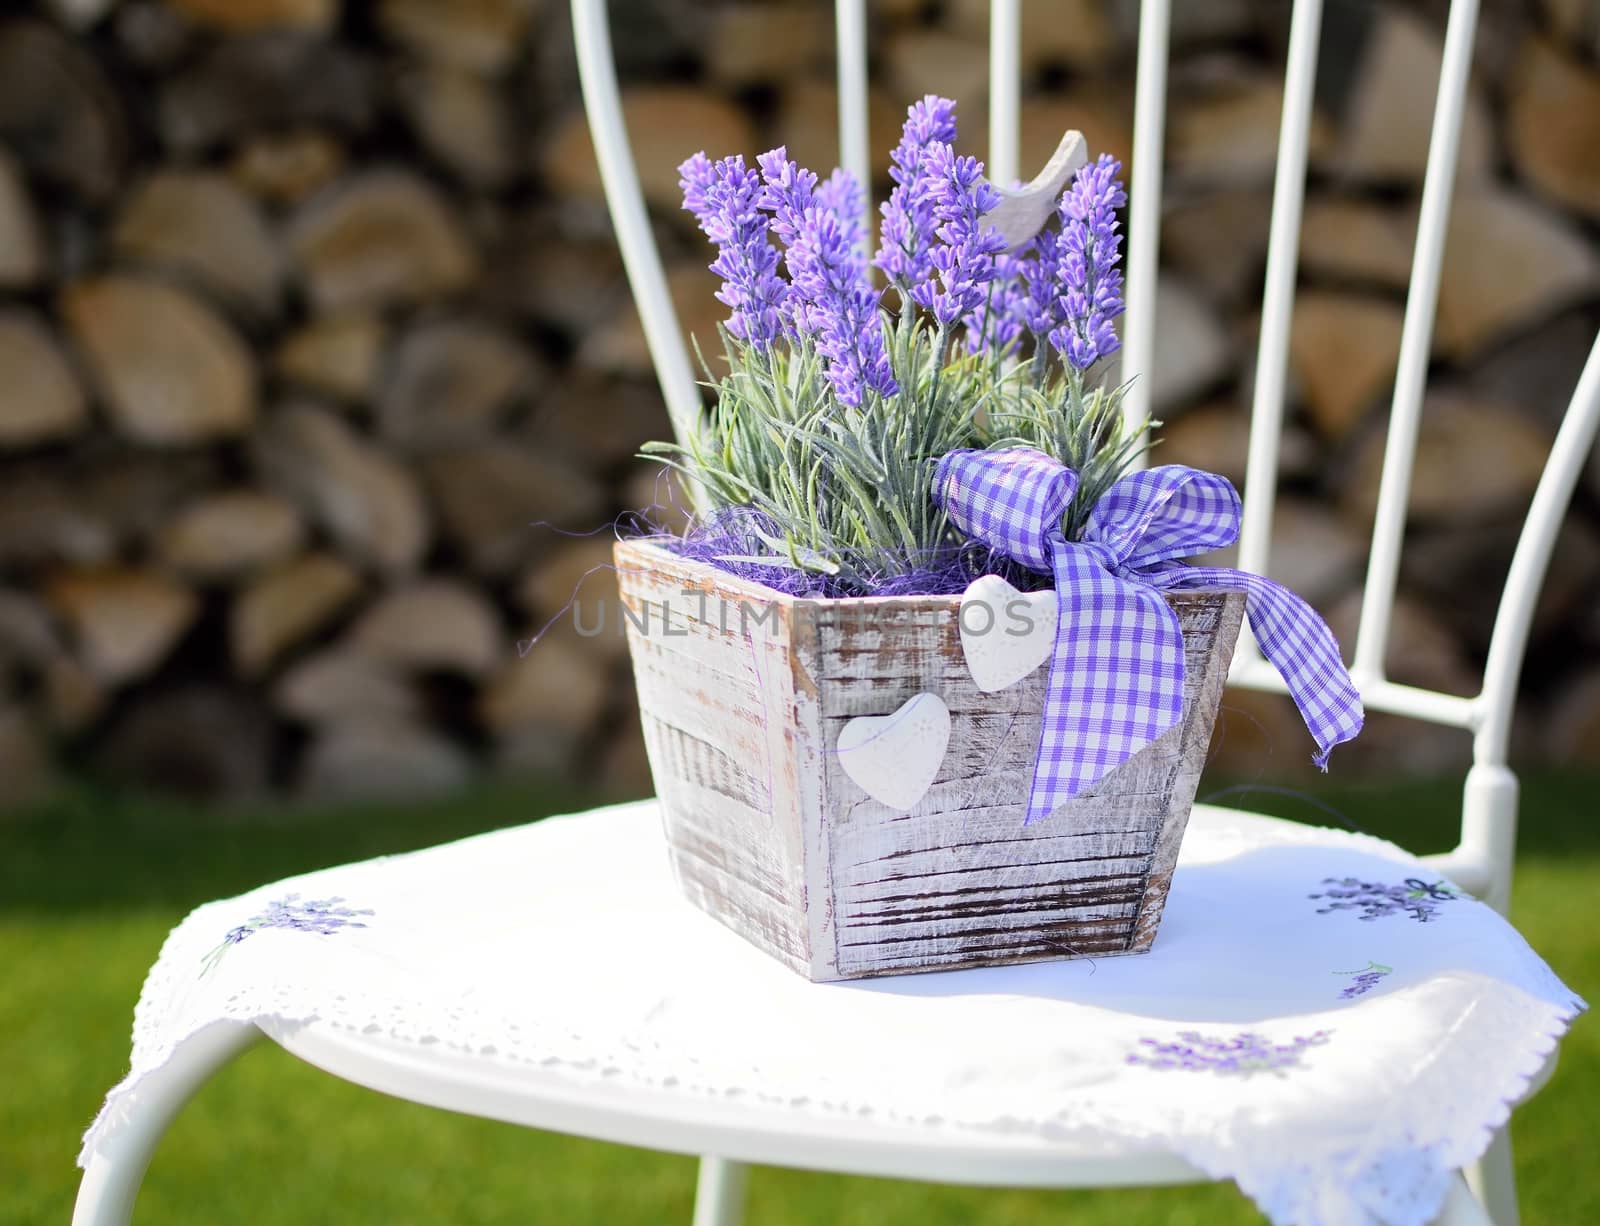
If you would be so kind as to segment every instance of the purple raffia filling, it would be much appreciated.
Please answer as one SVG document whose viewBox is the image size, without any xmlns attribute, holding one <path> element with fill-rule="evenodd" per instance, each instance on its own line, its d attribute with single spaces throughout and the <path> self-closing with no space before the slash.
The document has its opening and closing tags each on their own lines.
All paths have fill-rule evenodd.
<svg viewBox="0 0 1600 1226">
<path fill-rule="evenodd" d="M 657 535 L 646 538 L 688 560 L 702 562 L 731 575 L 790 596 L 835 599 L 869 596 L 947 595 L 962 593 L 974 580 L 987 574 L 1000 574 L 1020 590 L 1039 588 L 1047 579 L 1022 569 L 1008 558 L 978 546 L 953 547 L 923 559 L 903 560 L 903 569 L 893 573 L 851 576 L 847 579 L 789 565 L 786 558 L 767 563 L 756 559 L 776 552 L 762 537 L 777 538 L 776 526 L 755 512 L 741 509 L 719 512 L 700 520 L 682 536 Z"/>
</svg>

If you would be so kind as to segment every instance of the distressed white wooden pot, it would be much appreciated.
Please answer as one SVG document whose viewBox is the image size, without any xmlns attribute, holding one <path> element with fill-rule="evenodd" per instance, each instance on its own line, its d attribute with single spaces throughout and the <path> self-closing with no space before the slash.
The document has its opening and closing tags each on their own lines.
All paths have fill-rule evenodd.
<svg viewBox="0 0 1600 1226">
<path fill-rule="evenodd" d="M 677 877 L 689 900 L 800 973 L 818 981 L 1062 958 L 1145 952 L 1154 939 L 1211 734 L 1245 604 L 1241 593 L 1181 592 L 1168 595 L 1183 627 L 1186 679 L 1183 720 L 1090 791 L 1024 828 L 1048 666 L 993 694 L 978 690 L 964 663 L 958 625 L 959 595 L 831 600 L 792 598 L 645 542 L 624 541 L 615 550 L 644 733 Z M 873 799 L 843 770 L 836 752 L 840 730 L 855 717 L 887 715 L 924 691 L 941 697 L 952 715 L 948 748 L 931 787 L 904 813 Z"/>
</svg>

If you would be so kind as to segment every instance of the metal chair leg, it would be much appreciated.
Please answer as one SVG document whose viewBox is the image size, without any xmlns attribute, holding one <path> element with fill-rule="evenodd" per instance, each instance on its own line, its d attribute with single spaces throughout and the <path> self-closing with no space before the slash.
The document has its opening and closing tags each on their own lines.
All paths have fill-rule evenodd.
<svg viewBox="0 0 1600 1226">
<path fill-rule="evenodd" d="M 740 1226 L 743 1216 L 748 1169 L 747 1164 L 712 1156 L 706 1156 L 701 1159 L 698 1177 L 693 1226 Z"/>
<path fill-rule="evenodd" d="M 1475 1199 L 1462 1176 L 1458 1173 L 1453 1179 L 1450 1191 L 1440 1214 L 1435 1220 L 1434 1226 L 1494 1226 L 1482 1205 Z"/>
<path fill-rule="evenodd" d="M 89 1156 L 74 1210 L 73 1226 L 128 1226 L 136 1196 L 156 1145 L 180 1110 L 212 1075 L 262 1036 L 252 1024 L 218 1023 L 191 1039 L 165 1067 L 148 1077 L 120 1107 L 127 1119 Z"/>
<path fill-rule="evenodd" d="M 1473 1193 L 1485 1207 L 1494 1226 L 1519 1226 L 1520 1215 L 1517 1202 L 1509 1122 L 1496 1133 L 1494 1140 L 1479 1162 L 1465 1171 L 1466 1180 Z"/>
</svg>

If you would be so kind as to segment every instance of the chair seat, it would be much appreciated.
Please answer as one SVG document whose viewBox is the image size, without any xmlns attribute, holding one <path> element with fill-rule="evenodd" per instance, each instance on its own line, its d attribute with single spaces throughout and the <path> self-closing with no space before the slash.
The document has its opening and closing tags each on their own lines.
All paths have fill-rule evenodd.
<svg viewBox="0 0 1600 1226">
<path fill-rule="evenodd" d="M 1176 1155 L 1116 1137 L 1056 1139 L 1040 1133 L 936 1129 L 886 1118 L 840 1116 L 796 1110 L 794 1105 L 738 1095 L 713 1096 L 683 1092 L 682 1087 L 615 1083 L 611 1078 L 574 1076 L 572 1069 L 485 1060 L 437 1046 L 353 1031 L 324 1022 L 284 1023 L 267 1018 L 258 1024 L 266 1035 L 295 1056 L 345 1080 L 410 1101 L 530 1127 L 686 1155 L 712 1154 L 748 1163 L 873 1176 L 1009 1187 L 1094 1187 L 1192 1183 L 1211 1178 Z"/>
<path fill-rule="evenodd" d="M 809 984 L 682 900 L 671 877 L 653 801 L 535 823 L 422 852 L 314 873 L 197 910 L 170 939 L 141 1002 L 134 1073 L 211 1020 L 253 1022 L 293 1054 L 359 1084 L 439 1107 L 626 1143 L 765 1163 L 958 1182 L 1064 1186 L 1234 1178 L 1275 1218 L 1294 1218 L 1316 1196 L 1439 1197 L 1451 1171 L 1472 1161 L 1542 1066 L 1578 1003 L 1499 915 L 1434 878 L 1418 860 L 1380 840 L 1197 805 L 1152 953 L 829 984 Z"/>
</svg>

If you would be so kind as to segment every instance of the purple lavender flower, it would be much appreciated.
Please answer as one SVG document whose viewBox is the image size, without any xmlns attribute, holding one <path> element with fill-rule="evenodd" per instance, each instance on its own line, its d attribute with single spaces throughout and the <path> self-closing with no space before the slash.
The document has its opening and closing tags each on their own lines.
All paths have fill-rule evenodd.
<svg viewBox="0 0 1600 1226">
<path fill-rule="evenodd" d="M 1114 210 L 1126 205 L 1126 194 L 1117 178 L 1121 164 L 1105 153 L 1096 162 L 1079 170 L 1059 206 L 1063 230 L 1057 244 L 1057 273 L 1062 289 L 1059 306 L 1064 319 L 1048 333 L 1050 342 L 1075 368 L 1083 371 L 1121 346 L 1111 321 L 1123 313 L 1122 275 L 1118 269 L 1121 242 Z"/>
<path fill-rule="evenodd" d="M 1343 910 L 1358 910 L 1362 921 L 1371 921 L 1397 914 L 1404 914 L 1420 923 L 1434 922 L 1438 917 L 1440 903 L 1459 900 L 1463 896 L 1442 880 L 1430 882 L 1417 878 L 1408 878 L 1401 884 L 1362 881 L 1352 877 L 1339 879 L 1329 878 L 1324 880 L 1325 891 L 1307 896 L 1314 900 L 1327 900 L 1326 905 L 1318 909 L 1318 915 Z"/>
<path fill-rule="evenodd" d="M 1039 341 L 1064 322 L 1057 277 L 1059 235 L 1054 230 L 1042 230 L 1013 256 L 1013 267 L 1022 285 L 1020 299 L 1017 305 L 1023 326 Z"/>
<path fill-rule="evenodd" d="M 868 389 L 886 398 L 898 392 L 884 345 L 878 293 L 869 283 L 860 253 L 848 244 L 843 226 L 831 210 L 815 207 L 807 210 L 788 257 L 796 295 L 806 303 L 799 324 L 812 337 L 827 363 L 826 372 L 842 404 L 859 407 Z"/>
<path fill-rule="evenodd" d="M 929 256 L 937 223 L 926 163 L 931 149 L 952 144 L 957 136 L 954 101 L 931 94 L 909 108 L 900 143 L 891 154 L 890 176 L 897 185 L 881 208 L 882 219 L 879 250 L 874 262 L 906 296 L 932 279 L 935 270 Z"/>
<path fill-rule="evenodd" d="M 680 187 L 684 195 L 683 209 L 694 215 L 702 231 L 707 231 L 712 208 L 708 200 L 708 193 L 717 176 L 716 167 L 703 151 L 699 151 L 678 166 Z"/>
<path fill-rule="evenodd" d="M 1334 973 L 1355 976 L 1352 982 L 1340 992 L 1341 999 L 1353 999 L 1361 997 L 1374 989 L 1386 977 L 1392 972 L 1393 967 L 1369 961 L 1368 966 L 1359 971 L 1339 972 Z"/>
<path fill-rule="evenodd" d="M 807 211 L 815 206 L 817 176 L 786 157 L 786 147 L 780 146 L 756 157 L 763 183 L 760 202 L 761 207 L 772 215 L 771 228 L 787 249 L 785 263 L 792 283 L 796 274 L 794 245 Z M 806 304 L 803 297 L 792 292 L 792 284 L 791 291 L 786 297 L 782 311 L 787 332 L 791 337 L 805 331 Z"/>
<path fill-rule="evenodd" d="M 786 147 L 780 146 L 756 157 L 763 181 L 760 205 L 772 214 L 772 229 L 785 246 L 792 246 L 804 212 L 816 201 L 817 175 L 786 158 Z"/>
<path fill-rule="evenodd" d="M 1328 1043 L 1331 1031 L 1317 1031 L 1308 1036 L 1296 1036 L 1288 1044 L 1277 1044 L 1255 1032 L 1241 1032 L 1230 1038 L 1207 1036 L 1195 1030 L 1179 1032 L 1176 1041 L 1164 1042 L 1150 1038 L 1140 1039 L 1144 1051 L 1128 1054 L 1126 1062 L 1161 1069 L 1181 1069 L 1191 1071 L 1210 1071 L 1227 1076 L 1248 1077 L 1264 1071 L 1283 1077 L 1287 1069 L 1299 1067 L 1306 1050 Z"/>
<path fill-rule="evenodd" d="M 886 397 L 898 391 L 884 346 L 877 291 L 872 287 L 867 264 L 857 242 L 861 228 L 854 218 L 860 197 L 852 178 L 838 171 L 820 193 L 815 175 L 796 166 L 779 147 L 758 158 L 764 182 L 763 206 L 773 212 L 773 227 L 788 246 L 785 259 L 792 283 L 786 310 L 793 331 L 812 337 L 826 362 L 826 374 L 842 404 L 859 407 L 868 389 Z M 838 204 L 849 206 L 850 212 L 839 213 Z"/>
<path fill-rule="evenodd" d="M 283 898 L 269 902 L 264 910 L 229 932 L 225 939 L 228 944 L 237 944 L 253 933 L 265 928 L 282 928 L 328 935 L 344 927 L 363 928 L 367 925 L 356 920 L 356 916 L 369 916 L 375 913 L 370 909 L 356 909 L 340 906 L 345 900 L 339 897 L 301 902 L 299 893 L 290 893 Z"/>
<path fill-rule="evenodd" d="M 1001 352 L 1008 350 L 1019 338 L 1026 323 L 1028 302 L 1026 283 L 1021 272 L 1022 258 L 1017 255 L 1000 254 L 994 257 L 994 276 L 984 300 L 974 311 L 967 325 L 967 349 L 974 354 L 991 349 Z"/>
<path fill-rule="evenodd" d="M 781 310 L 788 288 L 777 273 L 778 253 L 768 240 L 769 220 L 761 208 L 763 196 L 762 176 L 754 169 L 747 169 L 741 154 L 711 163 L 702 151 L 679 165 L 685 209 L 694 214 L 703 232 L 718 246 L 718 257 L 708 267 L 725 281 L 715 297 L 733 310 L 727 325 L 729 333 L 759 351 L 768 347 L 781 331 Z"/>
<path fill-rule="evenodd" d="M 863 199 L 861 185 L 849 171 L 840 168 L 833 171 L 829 179 L 817 185 L 815 196 L 818 204 L 828 209 L 838 218 L 842 234 L 850 247 L 857 251 L 862 251 L 864 236 L 862 222 Z"/>
<path fill-rule="evenodd" d="M 374 915 L 372 909 L 355 909 L 339 905 L 346 900 L 337 896 L 319 900 L 301 901 L 299 893 L 290 893 L 280 899 L 270 901 L 263 910 L 227 932 L 221 944 L 207 956 L 202 973 L 209 972 L 229 949 L 262 929 L 277 928 L 330 936 L 341 929 L 368 927 L 356 917 Z"/>
<path fill-rule="evenodd" d="M 1004 250 L 1004 239 L 995 228 L 982 225 L 982 217 L 999 203 L 999 194 L 983 177 L 983 164 L 974 158 L 956 155 L 948 144 L 931 146 L 926 162 L 935 214 L 940 223 L 936 231 L 938 240 L 928 252 L 929 261 L 937 272 L 937 282 L 927 282 L 912 288 L 912 299 L 931 310 L 940 326 L 948 327 L 967 317 L 984 304 L 986 288 L 995 277 L 995 257 Z"/>
</svg>

